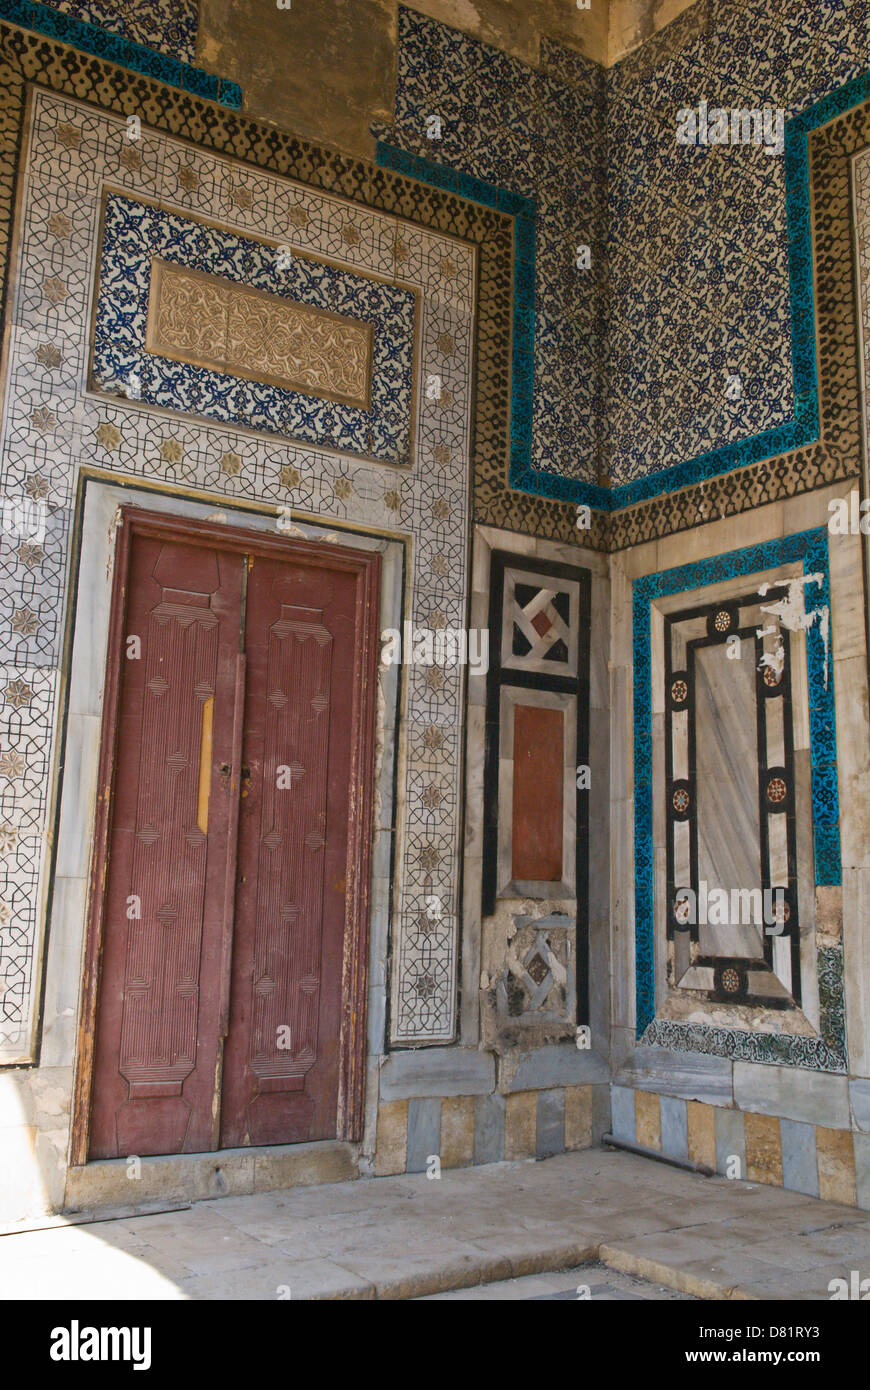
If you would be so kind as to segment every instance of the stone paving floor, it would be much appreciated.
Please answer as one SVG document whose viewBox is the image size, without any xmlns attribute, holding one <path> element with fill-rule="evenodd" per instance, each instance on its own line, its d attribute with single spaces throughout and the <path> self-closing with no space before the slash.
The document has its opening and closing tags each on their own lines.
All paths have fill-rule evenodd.
<svg viewBox="0 0 870 1390">
<path fill-rule="evenodd" d="M 421 1301 L 637 1301 L 659 1300 L 697 1302 L 694 1297 L 630 1275 L 620 1273 L 600 1263 L 593 1263 L 556 1273 L 544 1273 L 425 1296 Z"/>
<path fill-rule="evenodd" d="M 176 1211 L 12 1234 L 0 1238 L 0 1299 L 272 1300 L 414 1298 L 563 1270 L 565 1283 L 541 1286 L 543 1296 L 565 1294 L 578 1267 L 593 1261 L 608 1268 L 583 1281 L 625 1291 L 611 1271 L 706 1299 L 829 1299 L 832 1278 L 870 1278 L 870 1213 L 771 1187 L 695 1175 L 626 1153 L 591 1149 L 538 1162 L 506 1163 L 444 1172 L 438 1181 L 416 1174 L 204 1201 Z"/>
</svg>

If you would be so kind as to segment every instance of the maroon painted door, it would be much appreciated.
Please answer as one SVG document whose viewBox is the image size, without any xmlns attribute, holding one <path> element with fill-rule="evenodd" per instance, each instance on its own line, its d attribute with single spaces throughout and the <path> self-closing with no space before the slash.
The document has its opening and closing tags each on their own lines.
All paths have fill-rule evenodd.
<svg viewBox="0 0 870 1390">
<path fill-rule="evenodd" d="M 234 679 L 239 640 L 242 557 L 142 536 L 132 542 L 125 620 L 115 660 L 120 663 L 120 696 L 90 1143 L 91 1157 L 209 1150 L 216 1145 L 213 1105 L 221 991 L 219 965 L 230 798 L 219 769 L 231 760 Z"/>
<path fill-rule="evenodd" d="M 90 1096 L 90 1121 L 81 1143 L 90 1158 L 211 1150 L 222 1147 L 353 1136 L 361 1110 L 364 968 L 376 642 L 377 559 L 347 551 L 305 556 L 299 546 L 191 525 L 186 535 L 162 522 L 138 520 L 129 522 L 126 580 L 115 595 L 116 719 L 103 744 L 114 748 L 106 842 L 105 894 L 89 935 L 95 973 L 93 1067 L 81 1083 Z"/>
<path fill-rule="evenodd" d="M 224 1146 L 318 1139 L 334 1135 L 337 1098 L 354 678 L 356 584 L 351 574 L 326 573 L 258 557 L 249 572 L 245 632 L 247 678 L 231 1014 L 225 1055 L 222 1142 Z"/>
</svg>

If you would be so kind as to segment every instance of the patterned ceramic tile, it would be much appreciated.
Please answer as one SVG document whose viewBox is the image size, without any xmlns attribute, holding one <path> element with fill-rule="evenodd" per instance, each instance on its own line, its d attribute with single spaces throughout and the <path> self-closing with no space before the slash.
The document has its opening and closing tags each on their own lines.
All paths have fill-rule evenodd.
<svg viewBox="0 0 870 1390">
<path fill-rule="evenodd" d="M 7 916 L 2 916 L 4 1042 L 17 1053 L 25 1043 L 33 988 L 39 876 L 44 870 L 58 662 L 62 647 L 70 521 L 81 466 L 239 502 L 288 508 L 304 517 L 410 536 L 413 559 L 408 598 L 415 624 L 463 627 L 468 584 L 471 388 L 476 262 L 470 243 L 411 225 L 391 214 L 354 206 L 266 172 L 241 174 L 234 160 L 181 147 L 152 128 L 142 128 L 153 180 L 164 189 L 159 207 L 140 199 L 140 183 L 116 193 L 124 119 L 47 92 L 36 94 L 22 192 L 20 278 L 10 310 L 11 348 L 0 449 L 5 495 L 12 507 L 0 538 L 0 639 L 5 666 L 0 674 L 0 809 L 18 832 L 16 857 L 5 860 Z M 152 255 L 337 313 L 352 314 L 374 324 L 373 401 L 381 390 L 383 456 L 402 459 L 402 467 L 365 458 L 359 434 L 331 434 L 323 421 L 293 421 L 268 415 L 277 397 L 244 380 L 231 381 L 235 407 L 209 411 L 201 393 L 221 374 L 189 375 L 143 349 Z M 393 1034 L 398 1042 L 447 1040 L 454 1030 L 463 667 L 409 667 L 403 716 L 421 738 L 410 738 L 397 862 Z M 282 218 L 297 244 L 307 230 L 306 254 L 292 255 L 288 282 L 278 283 L 274 242 Z M 89 386 L 91 270 L 99 260 L 104 292 L 96 303 L 94 376 L 115 387 L 113 396 Z M 443 917 L 424 932 L 414 924 L 433 892 L 443 899 Z M 385 277 L 385 251 L 398 241 L 419 250 Z M 416 299 L 420 305 L 420 363 L 410 358 Z M 227 206 L 227 187 L 252 189 L 252 202 Z M 262 207 L 269 241 L 257 237 L 249 213 Z M 424 390 L 429 376 L 441 377 L 437 394 Z M 416 435 L 408 465 L 408 429 Z"/>
<path fill-rule="evenodd" d="M 858 264 L 857 276 L 860 292 L 865 390 L 864 397 L 867 414 L 865 428 L 870 429 L 870 352 L 870 150 L 854 159 L 853 168 Z"/>
<path fill-rule="evenodd" d="M 129 395 L 165 409 L 187 411 L 229 423 L 244 424 L 398 465 L 410 462 L 416 296 L 412 292 L 351 274 L 322 261 L 294 255 L 284 257 L 272 246 L 225 232 L 113 194 L 106 199 L 94 339 L 93 378 L 107 393 Z M 340 348 L 342 359 L 363 357 L 352 374 L 325 374 L 323 391 L 302 392 L 256 381 L 259 368 L 267 380 L 278 368 L 258 358 L 257 333 L 238 361 L 242 376 L 196 363 L 206 357 L 220 357 L 225 350 L 207 337 L 206 295 L 213 298 L 229 283 L 263 291 L 312 310 L 294 337 L 303 346 L 282 350 L 282 372 L 300 377 L 311 371 L 318 340 L 322 340 L 321 356 L 328 362 Z M 185 281 L 192 294 L 199 285 L 201 297 L 191 297 L 186 317 L 178 284 L 166 290 L 173 342 L 191 344 L 188 360 L 173 360 L 171 345 L 145 342 L 153 289 L 153 259 L 221 278 L 210 282 Z M 468 335 L 454 346 L 457 364 L 468 361 Z M 343 391 L 371 404 L 356 407 L 335 397 Z M 246 300 L 252 314 L 261 315 L 268 301 Z M 223 326 L 225 305 L 214 300 L 215 321 Z M 361 324 L 371 328 L 372 342 L 359 334 Z M 284 320 L 279 331 L 285 340 L 289 330 Z"/>
<path fill-rule="evenodd" d="M 417 174 L 445 187 L 449 168 L 494 185 L 484 194 L 497 206 L 499 186 L 531 196 L 536 273 L 533 353 L 515 356 L 511 480 L 515 486 L 613 510 L 792 449 L 819 437 L 812 335 L 812 281 L 805 276 L 810 219 L 800 162 L 808 131 L 835 113 L 809 110 L 811 102 L 854 78 L 870 58 L 865 0 L 843 0 L 837 23 L 807 25 L 804 8 L 787 4 L 770 17 L 726 0 L 696 5 L 605 76 L 606 95 L 553 45 L 544 59 L 551 76 L 541 75 L 428 19 L 400 10 L 400 76 L 395 122 L 384 138 L 427 163 Z M 786 157 L 755 147 L 677 146 L 675 112 L 703 100 L 748 108 L 786 106 L 802 115 L 786 131 Z M 564 262 L 563 249 L 571 245 L 578 206 L 585 209 L 585 241 L 602 247 L 602 270 L 619 255 L 623 271 L 609 280 L 607 325 Z M 551 319 L 582 326 L 565 377 Z M 426 117 L 442 115 L 442 140 L 427 139 Z M 531 431 L 516 391 L 531 391 L 534 376 Z M 574 120 L 570 163 L 559 177 L 570 120 Z M 842 30 L 850 37 L 827 56 L 823 46 Z M 607 204 L 602 203 L 601 159 L 607 164 Z M 790 262 L 786 252 L 786 199 L 792 236 Z M 735 376 L 740 378 L 739 398 L 725 396 Z M 858 88 L 835 109 L 864 99 Z M 613 491 L 593 490 L 601 473 Z M 381 158 L 404 167 L 384 146 Z M 619 345 L 613 324 L 626 330 Z M 621 533 L 634 518 L 619 518 Z"/>
<path fill-rule="evenodd" d="M 636 157 L 640 136 L 645 136 L 645 175 L 667 185 L 669 199 L 702 212 L 706 240 L 717 242 L 714 281 L 683 277 L 676 268 L 661 267 L 651 281 L 652 319 L 662 329 L 675 310 L 696 326 L 694 337 L 681 345 L 676 360 L 667 333 L 661 333 L 652 360 L 653 376 L 661 381 L 656 418 L 635 418 L 631 443 L 615 438 L 609 456 L 610 481 L 618 487 L 662 467 L 657 444 L 662 428 L 672 436 L 670 465 L 785 427 L 794 417 L 802 381 L 792 382 L 789 275 L 784 256 L 786 160 L 757 146 L 679 147 L 675 139 L 676 111 L 681 107 L 697 107 L 700 101 L 747 108 L 780 107 L 790 116 L 864 71 L 870 62 L 870 37 L 865 0 L 843 0 L 834 23 L 828 6 L 817 7 L 811 21 L 807 6 L 787 4 L 753 10 L 729 0 L 714 0 L 709 26 L 701 26 L 664 62 L 645 44 L 643 59 L 627 58 L 608 74 L 608 175 L 611 224 L 642 260 L 646 228 L 632 225 L 632 211 L 641 196 Z M 647 363 L 646 346 L 640 338 L 623 348 L 617 360 L 609 343 L 607 413 L 624 393 L 626 379 Z M 740 373 L 744 387 L 738 409 L 722 411 L 726 367 L 704 370 L 710 348 L 720 348 L 730 372 Z M 687 411 L 679 372 L 667 368 L 675 360 L 695 383 L 691 408 Z"/>
<path fill-rule="evenodd" d="M 188 63 L 194 62 L 198 14 L 196 0 L 122 0 L 64 0 L 47 0 L 52 8 L 73 18 L 104 29 L 174 56 Z"/>
<path fill-rule="evenodd" d="M 117 64 L 238 109 L 243 98 L 238 84 L 213 76 L 194 67 L 198 11 L 195 0 L 67 0 L 40 3 L 36 0 L 0 0 L 0 15 L 15 24 L 72 45 L 85 53 L 102 56 Z"/>
<path fill-rule="evenodd" d="M 506 208 L 500 189 L 526 199 L 536 224 L 518 229 L 528 245 L 517 246 L 515 298 L 522 305 L 523 285 L 528 282 L 528 314 L 515 321 L 514 393 L 526 387 L 532 408 L 532 432 L 514 410 L 512 479 L 516 486 L 529 467 L 597 483 L 597 387 L 604 268 L 599 175 L 603 166 L 603 100 L 598 68 L 573 54 L 564 78 L 553 58 L 550 73 L 540 73 L 433 20 L 400 7 L 398 83 L 395 122 L 380 130 L 382 159 L 399 168 L 385 146 L 397 147 L 433 166 L 449 166 L 496 189 L 482 196 Z M 539 331 L 535 311 L 547 309 L 572 326 L 570 359 L 566 362 L 563 346 Z M 577 245 L 593 249 L 591 269 L 577 269 Z M 427 116 L 441 119 L 439 139 L 427 138 Z M 588 175 L 588 186 L 579 197 L 575 181 Z M 437 167 L 420 174 L 438 182 Z"/>
</svg>

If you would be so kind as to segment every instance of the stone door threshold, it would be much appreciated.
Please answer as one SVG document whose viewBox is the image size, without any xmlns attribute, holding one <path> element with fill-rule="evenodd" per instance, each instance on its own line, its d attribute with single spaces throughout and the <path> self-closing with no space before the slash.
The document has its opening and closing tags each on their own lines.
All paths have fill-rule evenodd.
<svg viewBox="0 0 870 1390">
<path fill-rule="evenodd" d="M 226 1196 L 241 1196 L 295 1187 L 347 1181 L 358 1177 L 359 1144 L 328 1140 L 306 1144 L 229 1149 L 208 1153 L 99 1160 L 68 1168 L 63 1211 L 59 1222 L 105 1220 L 107 1215 L 142 1214 L 177 1209 L 195 1202 Z M 34 1229 L 43 1224 L 38 1218 L 27 1229 Z"/>
</svg>

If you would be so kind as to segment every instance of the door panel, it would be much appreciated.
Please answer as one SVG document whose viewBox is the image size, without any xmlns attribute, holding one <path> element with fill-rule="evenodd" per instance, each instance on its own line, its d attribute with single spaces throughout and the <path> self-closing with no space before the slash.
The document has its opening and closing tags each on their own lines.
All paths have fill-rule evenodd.
<svg viewBox="0 0 870 1390">
<path fill-rule="evenodd" d="M 212 1146 L 219 989 L 216 965 L 222 906 L 220 868 L 225 860 L 229 798 L 218 768 L 230 756 L 232 684 L 240 621 L 241 559 L 202 548 L 139 537 L 132 544 L 123 643 L 118 732 L 90 1149 L 93 1157 L 204 1150 Z"/>
<path fill-rule="evenodd" d="M 224 1146 L 290 1142 L 334 1136 L 337 1101 L 354 677 L 356 580 L 352 576 L 257 558 L 249 575 L 245 637 L 247 660 L 246 723 L 239 842 L 232 1003 L 225 1059 L 222 1140 Z"/>
</svg>

